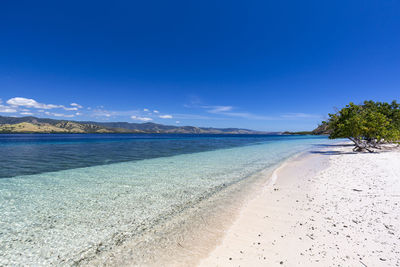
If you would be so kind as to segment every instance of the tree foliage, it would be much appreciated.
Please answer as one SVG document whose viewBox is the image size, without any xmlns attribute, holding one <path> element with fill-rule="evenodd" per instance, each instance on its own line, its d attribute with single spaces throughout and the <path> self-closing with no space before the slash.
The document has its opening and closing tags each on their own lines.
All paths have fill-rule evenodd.
<svg viewBox="0 0 400 267">
<path fill-rule="evenodd" d="M 380 144 L 385 142 L 390 143 L 400 141 L 400 105 L 395 100 L 391 103 L 369 101 L 365 101 L 363 104 L 359 105 L 352 103 L 349 104 L 334 114 L 329 114 L 329 119 L 327 123 L 331 132 L 330 137 L 331 139 L 340 138 L 348 138 L 355 143 L 355 150 L 360 151 L 366 150 L 372 152 L 374 148 L 380 149 Z"/>
</svg>

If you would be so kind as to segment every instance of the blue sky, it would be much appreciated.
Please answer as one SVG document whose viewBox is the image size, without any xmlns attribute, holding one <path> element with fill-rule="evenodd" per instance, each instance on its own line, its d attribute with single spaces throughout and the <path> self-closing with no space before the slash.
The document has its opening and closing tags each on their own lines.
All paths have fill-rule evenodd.
<svg viewBox="0 0 400 267">
<path fill-rule="evenodd" d="M 0 116 L 22 116 L 32 114 L 39 117 L 64 118 L 79 120 L 142 122 L 148 121 L 166 124 L 223 127 L 238 127 L 272 131 L 313 129 L 327 114 L 351 101 L 358 103 L 366 99 L 384 101 L 399 100 L 400 70 L 400 1 L 164 1 L 0 1 Z"/>
</svg>

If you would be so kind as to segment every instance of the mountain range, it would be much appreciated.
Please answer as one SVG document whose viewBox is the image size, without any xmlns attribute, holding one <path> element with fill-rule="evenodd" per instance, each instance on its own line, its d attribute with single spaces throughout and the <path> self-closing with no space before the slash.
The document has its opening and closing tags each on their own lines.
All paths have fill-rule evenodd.
<svg viewBox="0 0 400 267">
<path fill-rule="evenodd" d="M 165 125 L 147 122 L 147 123 L 110 122 L 79 121 L 63 120 L 58 120 L 46 118 L 39 118 L 30 116 L 24 117 L 10 117 L 0 116 L 0 133 L 163 133 L 186 134 L 273 134 L 269 132 L 256 131 L 247 129 L 233 128 L 215 128 L 205 127 L 183 126 L 177 126 Z"/>
</svg>

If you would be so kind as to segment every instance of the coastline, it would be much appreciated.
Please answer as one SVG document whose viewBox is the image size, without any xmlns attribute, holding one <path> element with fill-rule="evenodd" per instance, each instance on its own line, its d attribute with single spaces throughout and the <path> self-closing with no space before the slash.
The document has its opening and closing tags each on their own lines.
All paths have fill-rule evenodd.
<svg viewBox="0 0 400 267">
<path fill-rule="evenodd" d="M 183 211 L 180 215 L 160 224 L 147 235 L 136 238 L 99 255 L 100 257 L 86 259 L 78 264 L 82 266 L 97 266 L 101 265 L 112 266 L 195 266 L 201 262 L 223 239 L 225 235 L 225 231 L 234 223 L 240 213 L 243 206 L 249 201 L 251 201 L 254 193 L 260 191 L 264 188 L 265 183 L 268 183 L 273 172 L 281 166 L 282 162 L 274 166 L 268 167 L 235 184 L 231 185 L 208 197 L 206 201 L 202 201 L 194 206 Z M 305 152 L 300 152 L 283 161 L 284 162 Z M 136 252 L 145 252 L 147 253 L 141 255 Z M 154 239 L 155 232 L 158 237 Z M 158 244 L 156 248 L 152 244 Z M 141 256 L 140 260 L 136 257 Z"/>
<path fill-rule="evenodd" d="M 59 170 L 49 165 L 43 165 L 45 172 L 6 178 L 1 180 L 3 187 L 0 196 L 2 200 L 2 223 L 11 230 L 1 235 L 0 242 L 4 248 L 0 254 L 1 265 L 9 265 L 34 263 L 38 265 L 68 265 L 149 266 L 171 265 L 189 266 L 208 255 L 217 244 L 236 217 L 242 203 L 253 197 L 263 186 L 273 170 L 290 157 L 315 145 L 332 142 L 324 138 L 312 137 L 270 137 L 262 139 L 219 139 L 213 150 L 132 161 L 98 165 Z M 97 152 L 111 147 L 112 154 L 106 157 L 94 158 L 98 161 L 112 157 L 125 151 L 137 151 L 127 149 L 129 145 L 140 150 L 142 142 L 112 142 L 96 142 L 96 150 L 91 150 L 90 139 L 86 150 L 101 157 L 104 153 Z M 16 158 L 11 158 L 11 163 L 24 159 L 25 155 L 18 152 L 26 148 L 15 141 L 12 146 L 2 147 L 15 152 Z M 76 145 L 71 141 L 71 145 L 62 143 L 61 155 L 76 154 Z M 44 155 L 58 147 L 37 142 L 34 147 Z M 168 140 L 160 144 L 159 140 L 150 143 L 161 151 L 166 148 L 173 149 L 176 145 Z M 214 145 L 214 140 L 202 139 L 189 140 L 192 146 Z M 63 163 L 73 163 L 83 156 L 77 157 Z M 219 149 L 223 143 L 233 147 Z M 26 241 L 26 236 L 32 236 L 32 240 Z"/>
<path fill-rule="evenodd" d="M 272 174 L 268 182 L 263 186 L 263 190 L 242 206 L 233 224 L 226 230 L 222 239 L 209 255 L 200 261 L 199 266 L 341 266 L 400 266 L 400 239 L 398 229 L 400 222 L 399 202 L 400 190 L 400 153 L 396 151 L 377 153 L 352 153 L 351 147 L 342 144 L 328 146 L 323 150 L 304 153 L 283 162 Z"/>
<path fill-rule="evenodd" d="M 159 238 L 157 242 L 152 234 L 133 239 L 113 249 L 87 261 L 79 262 L 84 266 L 96 266 L 101 265 L 114 266 L 192 266 L 203 265 L 205 259 L 211 255 L 219 244 L 225 240 L 227 234 L 240 218 L 250 203 L 274 185 L 280 172 L 293 162 L 299 161 L 310 153 L 310 148 L 294 154 L 276 164 L 259 171 L 239 182 L 229 186 L 214 195 L 181 213 L 180 216 L 159 225 L 154 231 Z M 327 158 L 314 155 L 313 162 L 314 166 L 309 170 L 314 173 L 326 167 L 327 163 Z M 210 263 L 203 266 L 219 266 L 219 264 Z M 159 242 L 157 248 L 151 245 Z M 145 250 L 146 254 L 139 254 Z M 227 265 L 231 266 L 231 261 Z"/>
</svg>

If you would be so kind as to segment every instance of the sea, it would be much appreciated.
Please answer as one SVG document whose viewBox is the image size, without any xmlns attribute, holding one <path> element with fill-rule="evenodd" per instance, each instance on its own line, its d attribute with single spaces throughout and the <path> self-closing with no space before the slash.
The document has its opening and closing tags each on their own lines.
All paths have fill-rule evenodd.
<svg viewBox="0 0 400 267">
<path fill-rule="evenodd" d="M 108 265 L 151 265 L 160 260 L 176 259 L 181 256 L 190 257 L 203 253 L 195 249 L 205 247 L 195 245 L 198 239 L 215 240 L 221 231 L 223 225 L 229 224 L 227 217 L 234 216 L 234 207 L 254 190 L 267 182 L 270 174 L 279 164 L 301 152 L 316 150 L 332 142 L 325 136 L 246 135 L 109 134 L 0 134 L 0 266 L 38 266 L 61 265 L 65 266 Z M 172 248 L 176 255 L 171 254 Z"/>
</svg>

